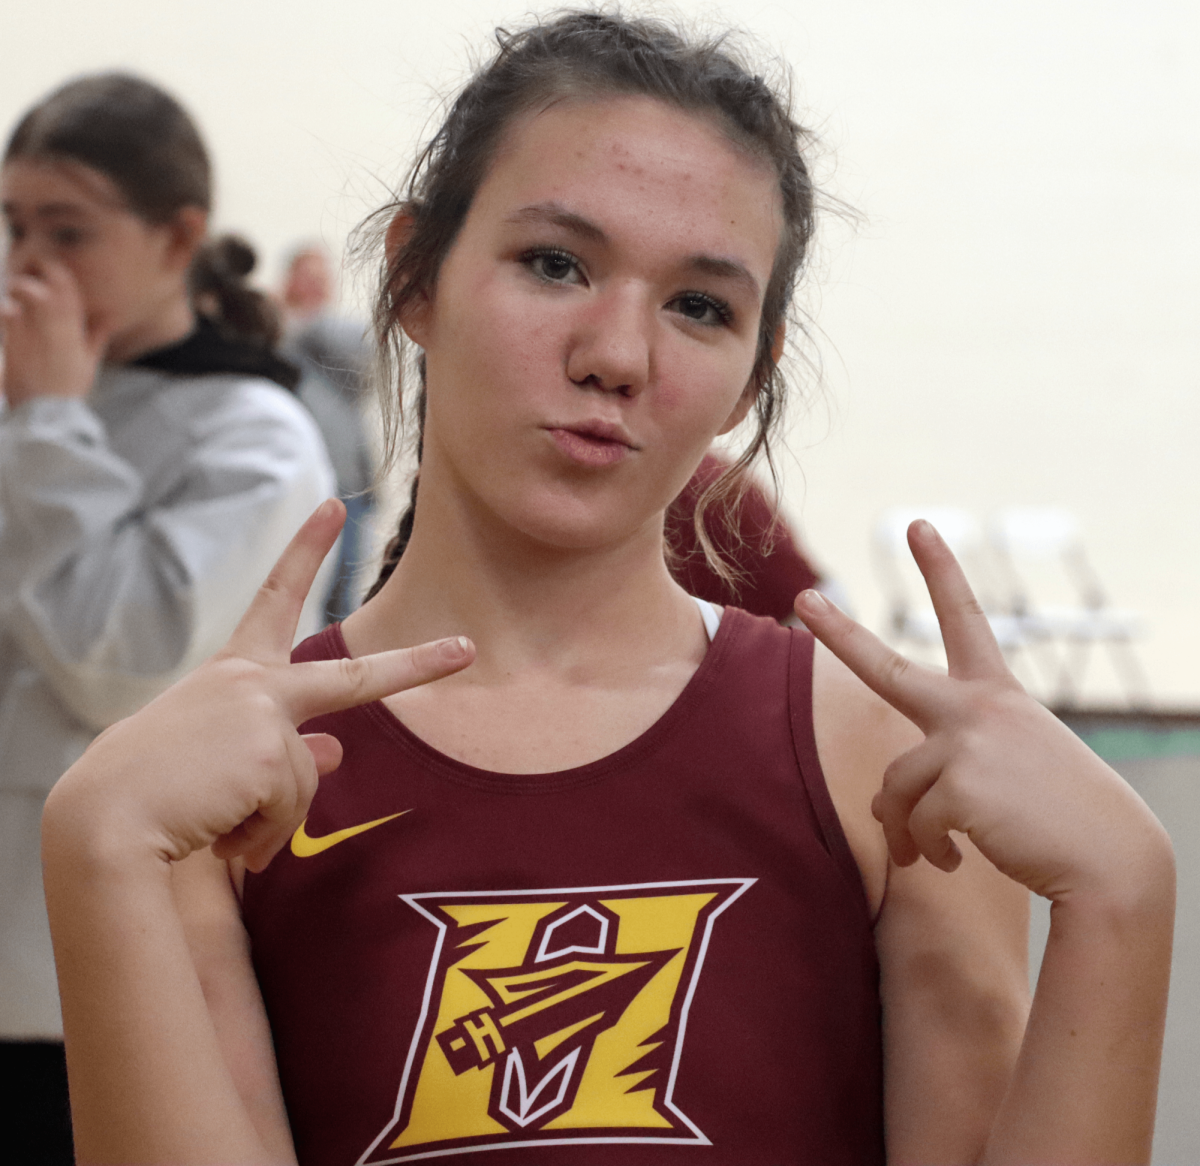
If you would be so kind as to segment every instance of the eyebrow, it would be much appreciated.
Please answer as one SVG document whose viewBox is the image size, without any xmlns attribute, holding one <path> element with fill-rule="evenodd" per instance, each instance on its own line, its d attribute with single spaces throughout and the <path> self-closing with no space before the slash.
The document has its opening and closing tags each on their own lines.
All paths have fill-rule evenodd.
<svg viewBox="0 0 1200 1166">
<path fill-rule="evenodd" d="M 760 284 L 746 266 L 735 260 L 703 254 L 689 256 L 684 265 L 685 269 L 722 279 L 730 280 L 741 285 L 754 296 L 758 297 L 760 293 Z"/>
<path fill-rule="evenodd" d="M 69 203 L 46 203 L 35 205 L 32 209 L 33 217 L 44 218 L 75 217 L 87 215 L 85 208 Z M 0 209 L 7 216 L 11 216 L 17 208 L 16 204 L 5 201 Z"/>
<path fill-rule="evenodd" d="M 523 223 L 546 224 L 560 227 L 590 241 L 601 243 L 608 242 L 608 237 L 600 227 L 586 218 L 569 211 L 559 203 L 551 201 L 523 207 L 510 215 L 506 221 L 514 223 Z"/>
<path fill-rule="evenodd" d="M 567 209 L 554 200 L 520 208 L 507 218 L 507 222 L 542 224 L 557 226 L 589 241 L 603 244 L 609 242 L 607 234 L 595 223 Z M 758 297 L 761 292 L 760 283 L 744 264 L 736 260 L 702 253 L 687 256 L 682 265 L 684 270 L 735 282 L 742 285 L 753 296 Z"/>
</svg>

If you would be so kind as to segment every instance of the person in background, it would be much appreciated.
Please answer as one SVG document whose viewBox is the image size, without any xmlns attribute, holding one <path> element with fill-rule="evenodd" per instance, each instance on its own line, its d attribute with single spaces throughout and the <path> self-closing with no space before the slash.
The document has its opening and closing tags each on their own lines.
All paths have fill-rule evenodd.
<svg viewBox="0 0 1200 1166">
<path fill-rule="evenodd" d="M 740 493 L 735 492 L 729 508 L 717 505 L 702 507 L 702 526 L 714 554 L 707 553 L 696 527 L 695 516 L 703 495 L 729 471 L 730 463 L 718 453 L 709 450 L 685 488 L 667 511 L 664 537 L 672 577 L 690 594 L 721 606 L 730 605 L 786 623 L 796 622 L 793 606 L 797 593 L 816 587 L 847 611 L 842 588 L 814 566 L 802 545 L 760 483 L 750 476 Z M 724 574 L 714 568 L 714 563 L 722 566 Z"/>
<path fill-rule="evenodd" d="M 339 496 L 346 505 L 347 518 L 341 539 L 336 572 L 326 604 L 326 616 L 331 622 L 344 618 L 358 605 L 362 594 L 357 582 L 366 550 L 369 521 L 373 506 L 374 459 L 363 415 L 363 397 L 371 361 L 371 350 L 362 324 L 332 312 L 336 285 L 333 263 L 327 250 L 319 244 L 305 244 L 294 251 L 288 263 L 279 298 L 285 314 L 286 328 L 283 350 L 305 373 L 297 392 L 320 426 L 336 472 Z"/>
<path fill-rule="evenodd" d="M 72 80 L 33 107 L 18 123 L 4 149 L 0 185 L 7 238 L 6 282 L 0 310 L 3 335 L 5 404 L 0 407 L 0 1005 L 0 1125 L 6 1158 L 48 1164 L 72 1160 L 59 1005 L 41 882 L 39 823 L 46 794 L 98 732 L 134 711 L 220 647 L 271 563 L 307 514 L 335 488 L 319 430 L 292 392 L 300 374 L 269 348 L 279 320 L 267 301 L 243 284 L 254 255 L 240 240 L 205 241 L 213 192 L 209 156 L 192 118 L 172 97 L 144 79 L 113 73 Z M 301 620 L 311 631 L 321 625 L 315 603 Z"/>
</svg>

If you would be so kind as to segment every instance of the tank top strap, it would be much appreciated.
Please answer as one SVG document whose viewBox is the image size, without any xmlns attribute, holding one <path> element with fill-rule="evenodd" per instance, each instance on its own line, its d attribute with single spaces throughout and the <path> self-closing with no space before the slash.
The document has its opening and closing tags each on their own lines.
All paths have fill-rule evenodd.
<svg viewBox="0 0 1200 1166">
<path fill-rule="evenodd" d="M 862 897 L 864 909 L 869 909 L 860 873 L 831 797 L 817 750 L 813 712 L 813 675 L 815 652 L 815 638 L 806 630 L 792 629 L 788 685 L 791 727 L 796 760 L 826 849 L 846 880 Z"/>
</svg>

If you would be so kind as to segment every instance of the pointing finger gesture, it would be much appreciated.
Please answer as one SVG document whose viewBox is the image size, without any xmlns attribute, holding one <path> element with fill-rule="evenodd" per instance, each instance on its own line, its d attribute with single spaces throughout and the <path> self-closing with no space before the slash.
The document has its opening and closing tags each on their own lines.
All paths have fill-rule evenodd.
<svg viewBox="0 0 1200 1166">
<path fill-rule="evenodd" d="M 1027 696 L 1007 667 L 988 622 L 954 556 L 931 525 L 922 521 L 909 527 L 909 545 L 928 586 L 945 645 L 949 673 L 945 675 L 908 661 L 812 591 L 798 597 L 797 612 L 813 633 L 866 684 L 922 730 L 926 740 L 889 764 L 871 809 L 883 827 L 893 861 L 906 866 L 922 855 L 939 868 L 953 871 L 961 857 L 951 832 L 965 833 L 998 868 L 1040 894 L 1059 897 L 1121 877 L 1102 846 L 1121 848 L 1130 816 L 1150 815 L 1134 792 L 1044 708 Z"/>
<path fill-rule="evenodd" d="M 60 782 L 55 797 L 74 799 L 79 813 L 98 814 L 116 822 L 120 831 L 135 830 L 134 846 L 142 842 L 170 861 L 210 845 L 220 857 L 242 856 L 252 871 L 264 868 L 304 818 L 320 776 L 340 764 L 341 746 L 329 736 L 301 737 L 296 726 L 317 715 L 352 707 L 460 670 L 473 660 L 474 647 L 462 637 L 353 659 L 290 663 L 291 647 L 302 606 L 322 560 L 334 542 L 344 517 L 344 507 L 332 500 L 323 504 L 296 534 L 256 596 L 225 648 L 136 714 L 106 731 Z"/>
</svg>

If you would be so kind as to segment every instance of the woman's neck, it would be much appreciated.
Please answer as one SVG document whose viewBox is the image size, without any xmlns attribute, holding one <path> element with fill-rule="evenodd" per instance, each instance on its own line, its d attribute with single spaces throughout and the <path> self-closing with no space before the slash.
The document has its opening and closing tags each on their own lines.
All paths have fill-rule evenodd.
<svg viewBox="0 0 1200 1166">
<path fill-rule="evenodd" d="M 575 552 L 543 547 L 515 537 L 470 537 L 457 528 L 426 523 L 419 508 L 413 536 L 393 575 L 377 595 L 343 623 L 343 634 L 353 657 L 461 633 L 470 636 L 477 648 L 475 663 L 461 673 L 384 699 L 385 706 L 425 743 L 460 762 L 498 773 L 548 773 L 574 768 L 612 754 L 649 729 L 677 699 L 703 659 L 709 645 L 697 605 L 671 580 L 663 559 L 661 520 L 606 548 Z"/>
<path fill-rule="evenodd" d="M 699 663 L 706 644 L 696 607 L 670 577 L 663 558 L 661 524 L 652 524 L 614 545 L 585 551 L 542 546 L 513 532 L 457 528 L 450 534 L 441 523 L 425 522 L 419 509 L 412 539 L 390 579 L 377 596 L 347 620 L 342 630 L 353 655 L 416 644 L 449 635 L 466 634 L 475 641 L 479 655 L 471 670 L 477 679 L 510 677 L 522 668 L 560 670 L 578 675 L 580 670 L 594 677 L 683 660 Z"/>
</svg>

